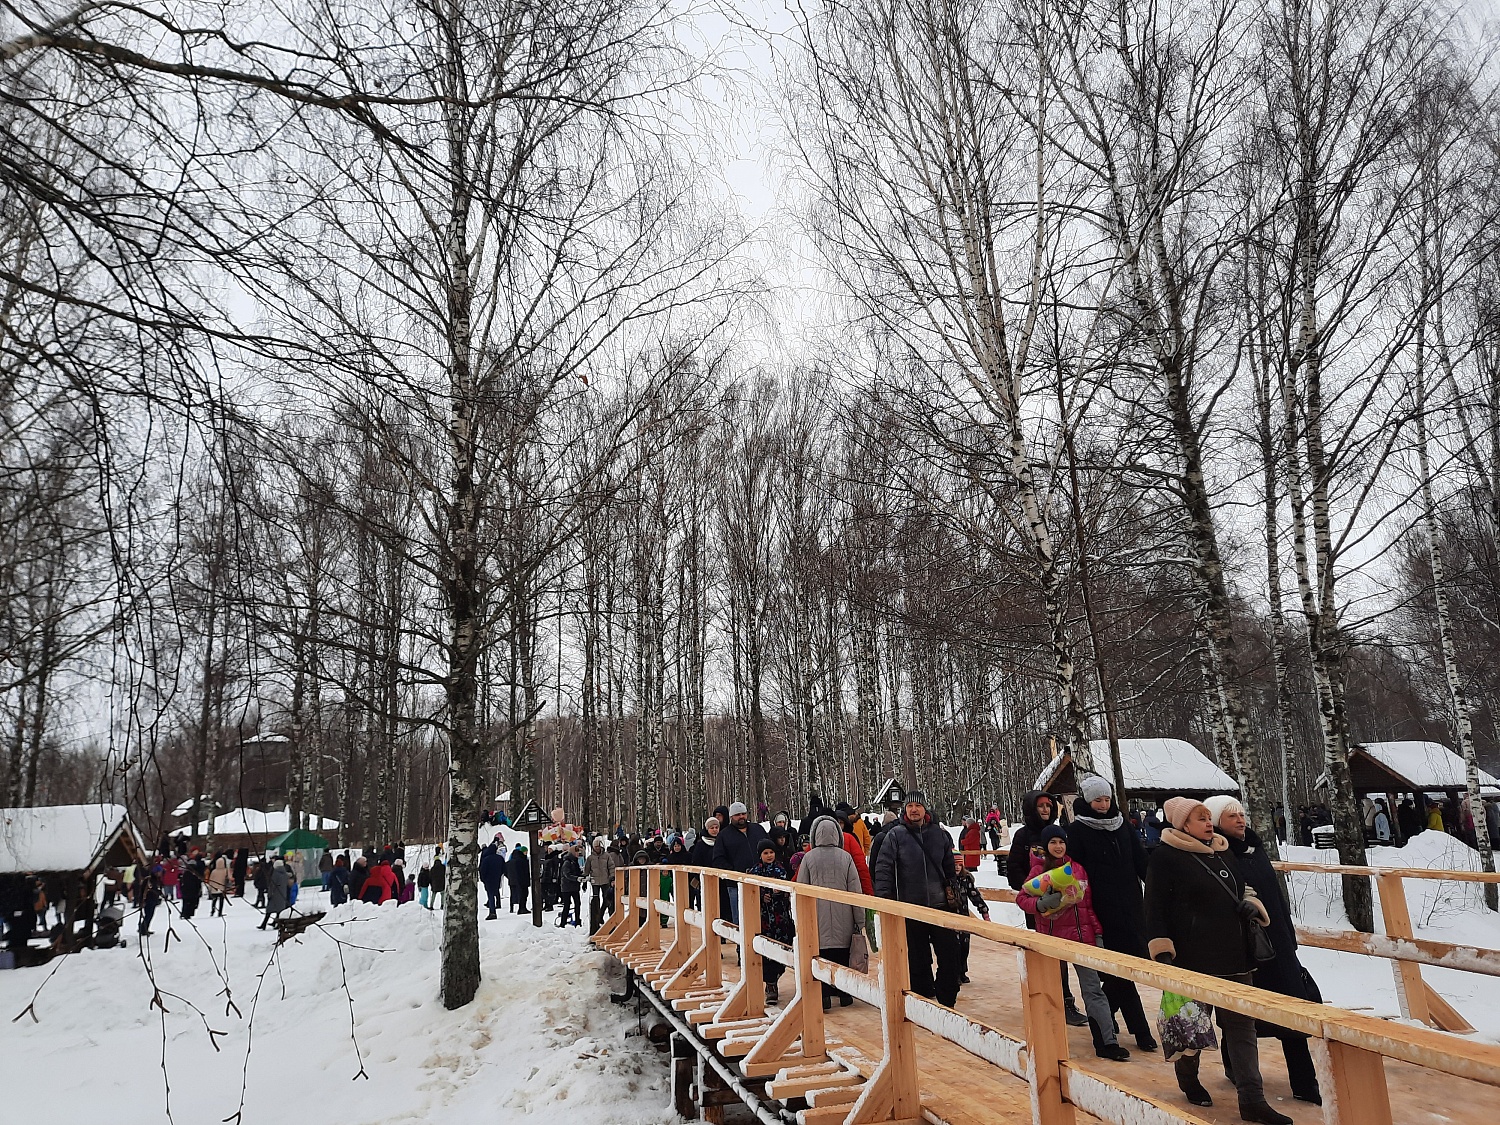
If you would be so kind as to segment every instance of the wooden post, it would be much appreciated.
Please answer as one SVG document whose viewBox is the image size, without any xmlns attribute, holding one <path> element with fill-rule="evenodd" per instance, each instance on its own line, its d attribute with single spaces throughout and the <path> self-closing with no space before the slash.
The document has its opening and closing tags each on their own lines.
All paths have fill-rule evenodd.
<svg viewBox="0 0 1500 1125">
<path fill-rule="evenodd" d="M 921 1118 L 920 1089 L 913 1025 L 906 1019 L 905 999 L 910 983 L 905 918 L 880 911 L 877 915 L 880 944 L 879 978 L 881 987 L 881 1015 L 884 1057 L 845 1120 L 849 1125 L 887 1121 L 909 1121 Z"/>
<path fill-rule="evenodd" d="M 797 995 L 801 1008 L 802 1053 L 806 1058 L 819 1057 L 825 1054 L 825 1027 L 822 1001 L 823 985 L 813 976 L 812 962 L 819 952 L 818 901 L 810 895 L 793 894 L 795 932 L 794 947 L 796 958 L 795 972 Z"/>
<path fill-rule="evenodd" d="M 644 942 L 653 950 L 660 949 L 661 917 L 654 905 L 656 895 L 652 891 L 659 887 L 660 868 L 653 866 L 642 868 L 642 891 L 646 906 L 645 928 L 648 932 Z"/>
<path fill-rule="evenodd" d="M 704 984 L 707 989 L 715 989 L 722 985 L 722 939 L 713 927 L 720 916 L 720 881 L 717 875 L 703 875 L 702 880 L 701 912 L 703 919 L 704 971 Z"/>
<path fill-rule="evenodd" d="M 1069 1056 L 1058 960 L 1026 949 L 1017 949 L 1017 956 L 1022 982 L 1027 1075 L 1031 1093 L 1033 1121 L 1038 1125 L 1073 1125 L 1075 1118 L 1073 1106 L 1063 1099 L 1061 1084 L 1061 1065 Z"/>
<path fill-rule="evenodd" d="M 528 830 L 529 850 L 531 861 L 531 886 L 533 927 L 542 927 L 541 878 L 542 858 L 539 853 L 539 829 L 534 827 Z"/>
<path fill-rule="evenodd" d="M 741 944 L 740 948 L 741 978 L 744 989 L 744 1016 L 749 1017 L 763 1016 L 765 1012 L 765 998 L 761 980 L 763 958 L 754 948 L 754 937 L 761 933 L 760 888 L 743 880 L 738 885 Z"/>
<path fill-rule="evenodd" d="M 1336 1041 L 1314 1038 L 1310 1042 L 1321 1081 L 1325 1125 L 1392 1125 L 1392 1115 L 1385 1074 L 1383 1057 L 1379 1054 Z"/>
<path fill-rule="evenodd" d="M 590 938 L 596 944 L 607 946 L 614 943 L 616 932 L 620 930 L 624 916 L 617 908 Z M 614 875 L 614 900 L 617 904 L 624 899 L 624 889 L 626 885 L 626 868 L 616 868 Z"/>
<path fill-rule="evenodd" d="M 1378 877 L 1379 899 L 1386 935 L 1393 938 L 1409 939 L 1414 936 L 1401 876 L 1395 872 L 1383 872 Z M 1410 961 L 1392 960 L 1401 1013 L 1403 1017 L 1425 1023 L 1432 1023 L 1426 999 L 1426 992 L 1419 965 Z"/>
</svg>

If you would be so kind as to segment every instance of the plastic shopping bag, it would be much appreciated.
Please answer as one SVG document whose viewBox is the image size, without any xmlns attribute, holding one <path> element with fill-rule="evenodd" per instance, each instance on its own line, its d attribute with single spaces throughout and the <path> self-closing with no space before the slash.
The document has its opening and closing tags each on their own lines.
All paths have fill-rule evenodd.
<svg viewBox="0 0 1500 1125">
<path fill-rule="evenodd" d="M 1213 1008 L 1189 997 L 1163 991 L 1158 1018 L 1158 1031 L 1165 1059 L 1170 1062 L 1180 1055 L 1188 1055 L 1216 1049 L 1218 1045 L 1212 1019 Z"/>
</svg>

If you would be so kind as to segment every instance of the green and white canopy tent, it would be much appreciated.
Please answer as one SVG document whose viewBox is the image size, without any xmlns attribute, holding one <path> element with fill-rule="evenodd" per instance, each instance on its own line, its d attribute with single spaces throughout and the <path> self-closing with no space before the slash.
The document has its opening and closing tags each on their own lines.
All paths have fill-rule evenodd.
<svg viewBox="0 0 1500 1125">
<path fill-rule="evenodd" d="M 316 833 L 306 829 L 293 829 L 269 839 L 266 846 L 269 853 L 288 856 L 299 885 L 321 885 L 321 875 L 318 869 L 319 860 L 329 847 L 328 841 Z"/>
</svg>

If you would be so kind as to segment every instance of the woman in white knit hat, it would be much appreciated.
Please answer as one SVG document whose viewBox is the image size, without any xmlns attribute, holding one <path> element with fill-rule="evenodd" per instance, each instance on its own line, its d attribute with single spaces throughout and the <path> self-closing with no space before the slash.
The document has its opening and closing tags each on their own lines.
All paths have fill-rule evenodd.
<svg viewBox="0 0 1500 1125">
<path fill-rule="evenodd" d="M 1258 987 L 1314 1003 L 1323 1000 L 1314 980 L 1298 959 L 1295 926 L 1275 871 L 1259 837 L 1249 825 L 1244 808 L 1236 798 L 1227 795 L 1211 797 L 1204 802 L 1212 814 L 1215 828 L 1225 839 L 1245 881 L 1256 892 L 1271 921 L 1267 933 L 1277 954 L 1274 960 L 1254 966 L 1254 983 Z M 1259 1025 L 1261 1033 L 1281 1039 L 1293 1098 L 1321 1106 L 1320 1090 L 1306 1035 L 1273 1025 Z"/>
<path fill-rule="evenodd" d="M 1212 812 L 1202 801 L 1181 796 L 1166 800 L 1163 810 L 1170 827 L 1162 832 L 1161 845 L 1151 854 L 1145 888 L 1145 911 L 1149 953 L 1155 960 L 1245 984 L 1253 984 L 1253 966 L 1246 945 L 1245 924 L 1268 926 L 1270 918 L 1230 857 L 1228 841 L 1214 831 Z M 1266 1103 L 1260 1071 L 1255 1020 L 1220 1007 L 1217 1015 L 1227 1073 L 1233 1074 L 1242 1120 L 1263 1125 L 1292 1125 L 1292 1120 Z M 1180 1053 L 1174 1060 L 1179 1087 L 1193 1105 L 1212 1106 L 1212 1099 L 1199 1080 L 1199 1053 Z"/>
</svg>

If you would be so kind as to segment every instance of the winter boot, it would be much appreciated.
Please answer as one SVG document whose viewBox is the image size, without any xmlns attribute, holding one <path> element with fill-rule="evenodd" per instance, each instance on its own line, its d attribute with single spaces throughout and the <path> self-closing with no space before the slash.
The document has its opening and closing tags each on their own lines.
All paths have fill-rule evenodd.
<svg viewBox="0 0 1500 1125">
<path fill-rule="evenodd" d="M 1201 1107 L 1211 1107 L 1213 1104 L 1212 1097 L 1195 1077 L 1190 1083 L 1184 1084 L 1180 1082 L 1179 1085 L 1190 1104 Z"/>
<path fill-rule="evenodd" d="M 1138 1049 L 1145 1052 L 1151 1052 L 1156 1051 L 1160 1046 L 1149 1030 L 1146 1030 L 1136 1035 L 1136 1040 Z"/>
<path fill-rule="evenodd" d="M 1257 1125 L 1294 1125 L 1293 1119 L 1272 1108 L 1266 1101 L 1262 1100 L 1256 1103 L 1240 1103 L 1240 1115 L 1242 1120 Z"/>
<path fill-rule="evenodd" d="M 773 1005 L 779 1003 L 779 982 L 767 982 L 765 985 L 765 1002 L 769 1005 Z"/>
<path fill-rule="evenodd" d="M 1065 1019 L 1068 1026 L 1080 1027 L 1089 1025 L 1090 1021 L 1086 1015 L 1078 1009 L 1071 997 L 1065 997 Z"/>
<path fill-rule="evenodd" d="M 1129 1060 L 1130 1056 L 1129 1050 L 1117 1043 L 1095 1047 L 1095 1053 L 1098 1057 L 1121 1062 Z"/>
</svg>

